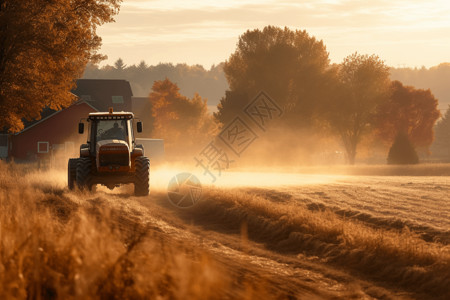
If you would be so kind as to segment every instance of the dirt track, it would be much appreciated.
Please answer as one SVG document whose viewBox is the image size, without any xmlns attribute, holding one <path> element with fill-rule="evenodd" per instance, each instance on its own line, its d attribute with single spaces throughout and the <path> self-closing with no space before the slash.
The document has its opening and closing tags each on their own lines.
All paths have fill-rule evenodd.
<svg viewBox="0 0 450 300">
<path fill-rule="evenodd" d="M 450 184 L 448 177 L 376 177 L 285 175 L 291 178 L 288 185 L 279 185 L 269 179 L 268 186 L 235 186 L 225 182 L 221 188 L 205 187 L 202 201 L 191 210 L 181 210 L 169 204 L 165 189 L 161 186 L 154 186 L 149 197 L 132 197 L 132 187 L 125 187 L 111 191 L 101 187 L 94 193 L 68 192 L 60 175 L 55 175 L 58 182 L 46 186 L 44 178 L 35 177 L 35 185 L 48 197 L 41 203 L 64 222 L 82 208 L 102 218 L 102 211 L 108 210 L 116 227 L 129 239 L 124 241 L 130 251 L 146 238 L 159 241 L 172 252 L 176 252 L 177 247 L 189 249 L 198 253 L 206 254 L 208 260 L 213 260 L 214 271 L 224 275 L 224 290 L 219 288 L 215 291 L 217 299 L 225 298 L 322 299 L 347 298 L 364 299 L 378 298 L 391 299 L 421 299 L 446 298 L 450 293 L 446 286 L 449 278 L 434 278 L 437 274 L 445 276 L 449 273 L 439 267 L 436 273 L 428 272 L 426 261 L 423 266 L 417 263 L 421 273 L 408 265 L 409 261 L 398 265 L 399 274 L 391 274 L 393 269 L 384 269 L 386 262 L 393 262 L 397 259 L 370 249 L 371 245 L 351 249 L 350 237 L 344 242 L 347 223 L 355 224 L 365 230 L 378 230 L 376 234 L 400 234 L 422 242 L 426 247 L 438 247 L 444 258 L 448 260 L 450 239 L 450 208 L 449 204 Z M 321 233 L 322 224 L 313 225 L 319 220 L 328 222 L 327 218 L 341 220 L 339 232 L 334 238 L 333 232 Z M 297 223 L 297 209 L 303 219 L 309 218 L 310 223 Z M 408 249 L 409 253 L 424 254 L 423 244 L 416 244 L 422 247 L 422 252 Z M 198 277 L 199 284 L 209 276 L 207 272 Z M 145 251 L 145 243 L 142 244 L 141 251 Z M 194 260 L 202 259 L 193 254 Z M 363 249 L 371 254 L 366 256 Z"/>
</svg>

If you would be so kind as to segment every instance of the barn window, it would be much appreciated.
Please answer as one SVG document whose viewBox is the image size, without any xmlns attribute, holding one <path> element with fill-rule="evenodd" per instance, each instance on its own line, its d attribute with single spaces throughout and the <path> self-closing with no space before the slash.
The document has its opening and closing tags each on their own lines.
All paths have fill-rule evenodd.
<svg viewBox="0 0 450 300">
<path fill-rule="evenodd" d="M 38 153 L 48 153 L 49 151 L 49 142 L 43 142 L 39 141 L 37 145 L 38 145 Z"/>
<path fill-rule="evenodd" d="M 115 104 L 124 103 L 124 101 L 123 96 L 112 96 L 112 103 L 117 103 Z"/>
</svg>

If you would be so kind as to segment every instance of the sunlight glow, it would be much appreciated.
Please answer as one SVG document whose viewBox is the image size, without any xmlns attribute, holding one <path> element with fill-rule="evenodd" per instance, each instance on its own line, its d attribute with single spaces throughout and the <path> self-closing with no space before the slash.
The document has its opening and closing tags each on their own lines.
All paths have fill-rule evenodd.
<svg viewBox="0 0 450 300">
<path fill-rule="evenodd" d="M 318 185 L 331 183 L 343 177 L 338 175 L 320 175 L 287 173 L 249 172 L 227 172 L 220 177 L 213 185 L 219 187 L 225 188 L 242 187 L 264 187 L 287 186 Z"/>
<path fill-rule="evenodd" d="M 328 184 L 346 177 L 347 176 L 335 175 L 301 174 L 295 173 L 271 172 L 225 172 L 216 177 L 216 181 L 212 183 L 212 178 L 208 175 L 203 173 L 202 169 L 184 166 L 161 166 L 152 170 L 150 179 L 152 188 L 159 190 L 165 190 L 170 180 L 176 175 L 183 172 L 189 172 L 194 174 L 200 181 L 204 187 L 211 186 L 223 188 L 248 187 L 256 187 L 295 186 L 307 185 Z"/>
<path fill-rule="evenodd" d="M 103 40 L 102 52 L 110 58 L 103 64 L 112 64 L 120 57 L 129 65 L 139 63 L 142 59 L 151 64 L 162 62 L 201 64 L 207 67 L 213 64 L 217 64 L 227 59 L 234 49 L 239 36 L 247 30 L 259 28 L 269 25 L 305 30 L 319 40 L 323 40 L 330 54 L 331 62 L 340 63 L 344 57 L 356 51 L 367 54 L 377 54 L 390 66 L 430 67 L 450 60 L 450 2 L 441 0 L 424 1 L 414 0 L 403 0 L 393 1 L 377 0 L 368 2 L 348 0 L 233 0 L 215 1 L 193 0 L 131 0 L 124 1 L 115 23 L 107 24 L 99 28 L 99 33 Z"/>
<path fill-rule="evenodd" d="M 185 0 L 173 0 L 169 1 L 165 0 L 156 0 L 154 1 L 127 1 L 123 3 L 123 7 L 127 8 L 136 9 L 166 10 L 194 9 L 205 9 L 210 8 L 223 9 L 232 8 L 240 6 L 250 5 L 275 3 L 277 1 L 271 0 L 231 0 L 215 1 L 193 0 L 183 1 Z"/>
</svg>

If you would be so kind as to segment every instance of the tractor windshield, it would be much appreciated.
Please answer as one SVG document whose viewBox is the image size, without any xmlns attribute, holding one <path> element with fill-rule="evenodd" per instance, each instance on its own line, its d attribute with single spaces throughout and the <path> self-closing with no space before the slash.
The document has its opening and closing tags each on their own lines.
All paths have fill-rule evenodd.
<svg viewBox="0 0 450 300">
<path fill-rule="evenodd" d="M 128 141 L 127 134 L 128 130 L 127 129 L 127 120 L 98 120 L 96 128 L 96 139 L 97 141 L 113 139 Z"/>
</svg>

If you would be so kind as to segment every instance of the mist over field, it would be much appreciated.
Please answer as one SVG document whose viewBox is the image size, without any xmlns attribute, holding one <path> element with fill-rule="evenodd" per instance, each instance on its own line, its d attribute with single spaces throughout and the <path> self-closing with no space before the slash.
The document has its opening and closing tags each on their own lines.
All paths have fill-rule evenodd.
<svg viewBox="0 0 450 300">
<path fill-rule="evenodd" d="M 269 1 L 144 1 L 98 0 L 20 1 L 0 0 L 0 299 L 450 299 L 450 89 L 448 84 L 450 65 L 445 56 L 448 5 L 443 2 L 413 3 L 322 1 L 299 3 Z M 405 67 L 395 57 L 418 63 L 443 61 L 429 68 Z M 209 69 L 199 64 L 175 63 L 181 56 L 185 62 L 217 60 Z M 107 58 L 103 50 L 117 54 L 118 48 L 124 57 Z M 139 54 L 143 59 L 137 64 L 126 60 Z M 154 64 L 163 56 L 171 59 Z"/>
<path fill-rule="evenodd" d="M 96 192 L 67 191 L 65 170 L 34 171 L 20 166 L 1 164 L 1 230 L 2 248 L 0 281 L 2 298 L 31 296 L 71 298 L 77 295 L 89 298 L 103 297 L 144 299 L 150 297 L 169 297 L 173 299 L 231 299 L 253 298 L 278 299 L 307 296 L 320 299 L 341 298 L 423 298 L 446 299 L 448 295 L 450 252 L 449 212 L 446 197 L 450 189 L 447 177 L 401 176 L 390 167 L 362 168 L 353 171 L 372 175 L 318 175 L 277 172 L 231 172 L 219 180 L 216 186 L 204 185 L 200 202 L 190 210 L 182 210 L 170 204 L 167 198 L 166 179 L 185 167 L 156 166 L 151 172 L 152 192 L 149 197 L 134 197 L 128 186 L 112 191 L 98 186 Z M 449 174 L 450 167 L 441 165 L 402 170 L 407 173 Z"/>
</svg>

